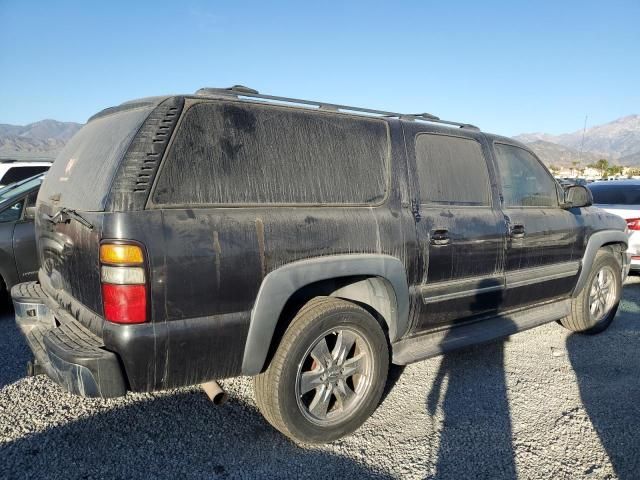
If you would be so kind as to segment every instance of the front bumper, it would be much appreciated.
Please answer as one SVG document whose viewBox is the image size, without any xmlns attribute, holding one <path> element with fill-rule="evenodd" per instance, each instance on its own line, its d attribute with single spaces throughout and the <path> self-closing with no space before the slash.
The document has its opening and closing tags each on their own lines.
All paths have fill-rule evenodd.
<svg viewBox="0 0 640 480">
<path fill-rule="evenodd" d="M 126 384 L 117 355 L 105 349 L 102 340 L 86 328 L 68 313 L 57 306 L 44 292 L 38 282 L 28 282 L 15 285 L 11 291 L 15 312 L 16 322 L 33 353 L 37 365 L 53 380 L 72 393 L 88 397 L 100 397 L 105 398 L 123 396 L 126 392 Z"/>
</svg>

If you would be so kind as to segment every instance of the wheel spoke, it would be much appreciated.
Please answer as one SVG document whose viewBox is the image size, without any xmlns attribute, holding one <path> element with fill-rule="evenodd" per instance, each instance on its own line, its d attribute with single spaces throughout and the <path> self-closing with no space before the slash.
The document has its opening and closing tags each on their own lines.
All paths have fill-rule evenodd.
<svg viewBox="0 0 640 480">
<path fill-rule="evenodd" d="M 318 389 L 309 407 L 309 411 L 314 415 L 320 418 L 326 418 L 328 408 L 332 394 L 332 390 L 322 385 L 322 388 Z"/>
<path fill-rule="evenodd" d="M 354 344 L 356 340 L 356 338 L 354 334 L 348 331 L 340 330 L 338 334 L 334 348 L 332 352 L 332 356 L 336 363 L 339 365 L 343 364 L 346 358 Z"/>
<path fill-rule="evenodd" d="M 303 395 L 323 385 L 323 381 L 321 378 L 323 374 L 323 369 L 317 369 L 312 371 L 302 373 L 300 383 L 300 395 Z"/>
<path fill-rule="evenodd" d="M 365 367 L 366 357 L 364 353 L 361 353 L 351 358 L 346 360 L 343 367 L 344 372 L 343 373 L 344 377 L 347 378 L 352 376 L 358 374 L 364 373 Z"/>
<path fill-rule="evenodd" d="M 339 409 L 343 409 L 348 404 L 351 399 L 355 397 L 355 393 L 344 380 L 340 379 L 337 384 L 333 392 L 336 398 Z"/>
<path fill-rule="evenodd" d="M 328 364 L 332 362 L 332 358 L 327 345 L 326 338 L 322 338 L 312 350 L 310 353 L 313 359 L 317 361 L 323 368 L 327 368 Z"/>
</svg>

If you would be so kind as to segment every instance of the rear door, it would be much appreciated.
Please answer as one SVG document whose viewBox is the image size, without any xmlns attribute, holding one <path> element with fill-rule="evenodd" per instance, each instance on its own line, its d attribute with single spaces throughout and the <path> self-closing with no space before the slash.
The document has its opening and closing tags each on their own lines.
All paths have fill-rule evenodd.
<svg viewBox="0 0 640 480">
<path fill-rule="evenodd" d="M 416 290 L 416 303 L 421 306 L 416 326 L 418 331 L 456 320 L 487 314 L 498 309 L 501 302 L 504 283 L 503 271 L 506 224 L 495 202 L 494 182 L 486 154 L 487 146 L 482 136 L 471 132 L 458 134 L 420 131 L 425 126 L 405 124 L 410 166 L 415 171 L 413 187 L 416 192 L 416 226 L 420 247 L 422 277 Z"/>
<path fill-rule="evenodd" d="M 505 269 L 507 290 L 503 309 L 527 306 L 567 295 L 575 285 L 583 251 L 585 228 L 580 216 L 580 209 L 561 209 L 558 184 L 536 156 L 518 145 L 496 142 L 494 148 L 496 163 L 501 190 L 502 209 L 508 224 L 507 252 Z"/>
</svg>

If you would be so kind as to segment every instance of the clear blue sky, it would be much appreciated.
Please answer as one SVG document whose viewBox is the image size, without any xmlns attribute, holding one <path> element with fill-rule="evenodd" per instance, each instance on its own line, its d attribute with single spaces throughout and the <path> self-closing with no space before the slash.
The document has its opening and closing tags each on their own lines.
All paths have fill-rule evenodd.
<svg viewBox="0 0 640 480">
<path fill-rule="evenodd" d="M 538 2 L 510 1 L 334 2 L 314 1 L 282 2 L 182 1 L 160 2 L 0 0 L 0 123 L 24 124 L 46 118 L 82 122 L 98 110 L 132 98 L 157 94 L 194 92 L 198 87 L 243 84 L 267 93 L 406 112 L 430 112 L 448 119 L 474 123 L 489 131 L 510 135 L 533 131 L 559 133 L 581 129 L 586 113 L 591 125 L 606 122 L 627 114 L 640 113 L 640 1 L 560 1 Z"/>
</svg>

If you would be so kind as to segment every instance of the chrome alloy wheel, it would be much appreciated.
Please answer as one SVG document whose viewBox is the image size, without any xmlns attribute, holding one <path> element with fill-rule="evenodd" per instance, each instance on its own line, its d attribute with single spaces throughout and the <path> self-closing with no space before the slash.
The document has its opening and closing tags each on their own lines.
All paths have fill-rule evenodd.
<svg viewBox="0 0 640 480">
<path fill-rule="evenodd" d="M 323 426 L 334 424 L 348 418 L 360 405 L 371 387 L 373 357 L 371 346 L 364 336 L 353 329 L 346 327 L 328 330 L 311 344 L 298 367 L 296 382 L 296 399 L 301 412 L 311 422 Z"/>
<path fill-rule="evenodd" d="M 590 319 L 594 325 L 606 317 L 613 307 L 616 301 L 617 295 L 617 284 L 615 280 L 616 272 L 609 266 L 603 266 L 594 277 L 591 286 L 589 294 L 589 305 Z"/>
</svg>

